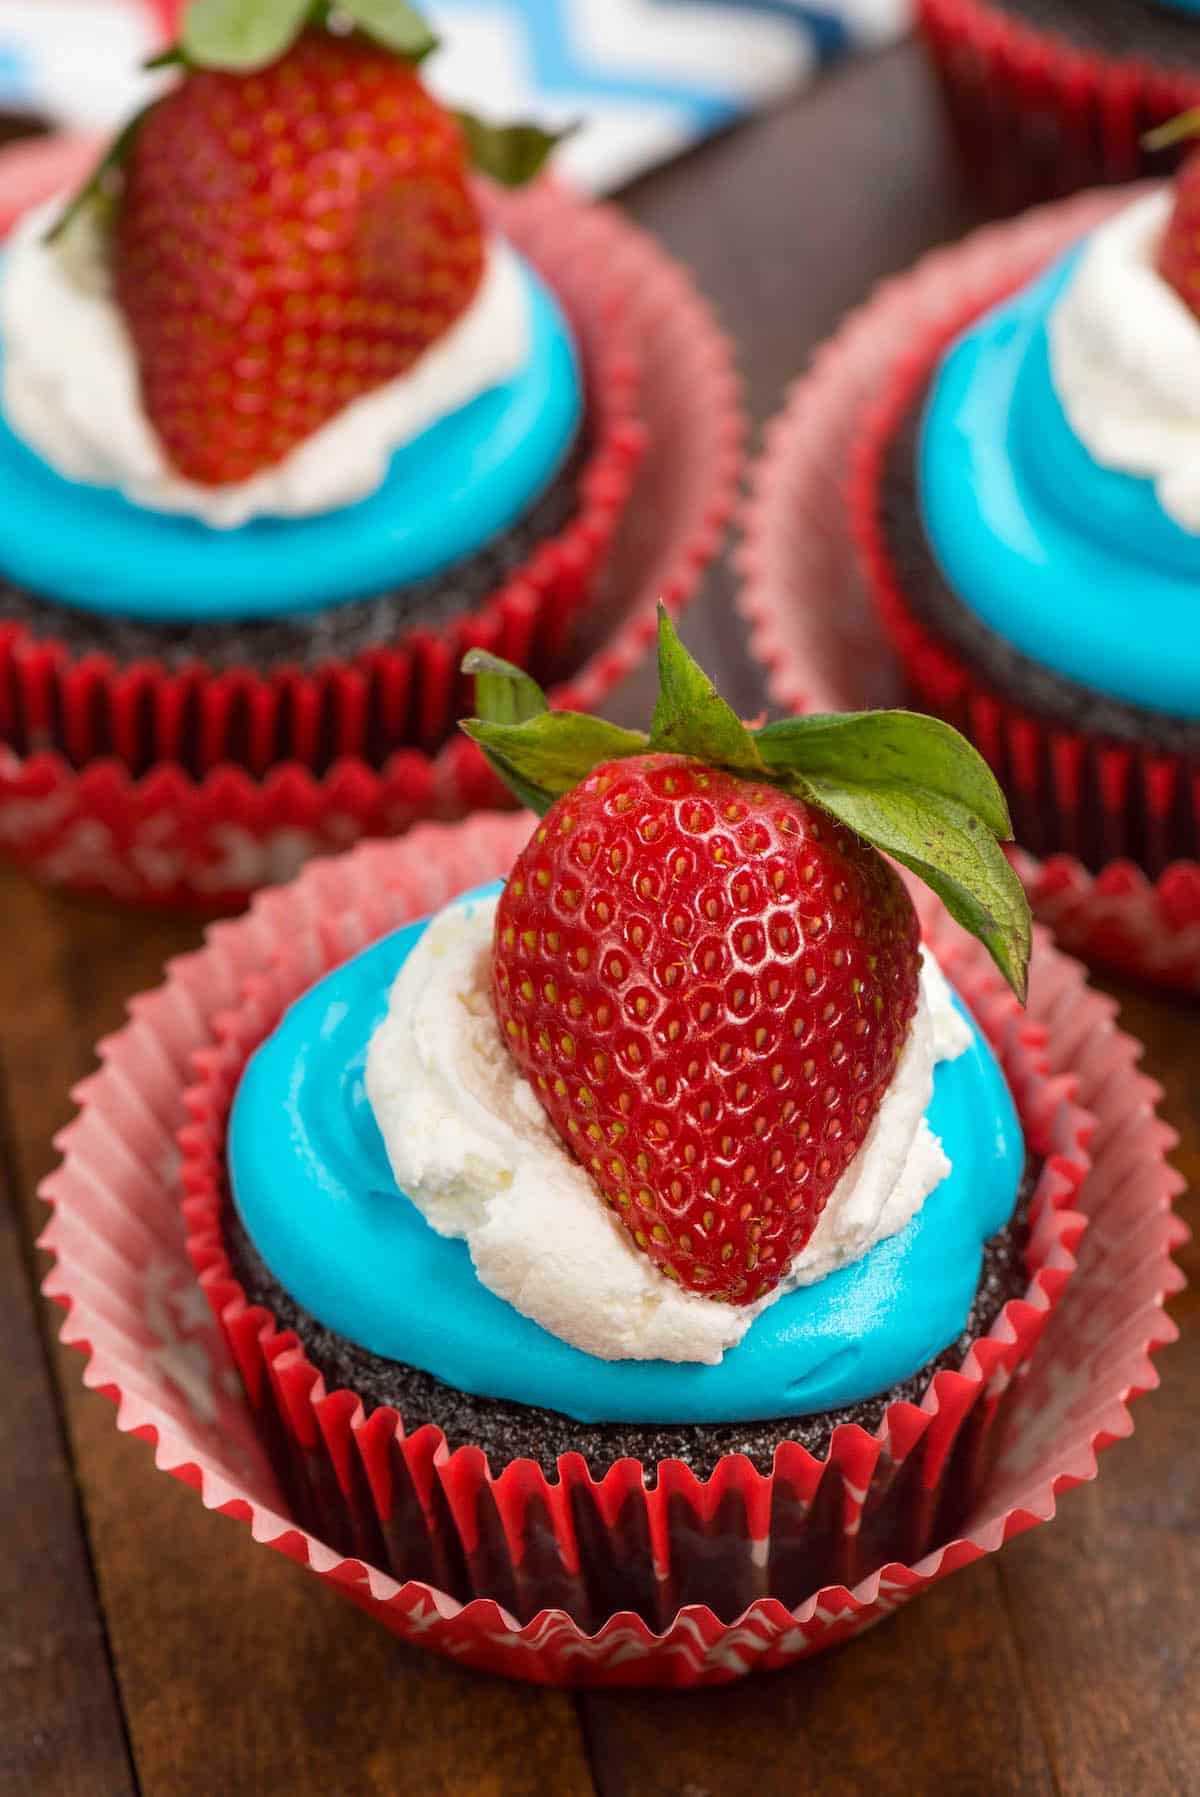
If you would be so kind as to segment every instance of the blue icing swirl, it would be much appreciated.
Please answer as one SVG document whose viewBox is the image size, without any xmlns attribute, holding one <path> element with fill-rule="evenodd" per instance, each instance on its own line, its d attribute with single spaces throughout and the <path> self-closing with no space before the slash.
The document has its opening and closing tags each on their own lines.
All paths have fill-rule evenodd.
<svg viewBox="0 0 1200 1797">
<path fill-rule="evenodd" d="M 518 374 L 431 426 L 396 452 L 382 486 L 362 501 L 333 512 L 300 519 L 258 518 L 235 530 L 217 530 L 194 518 L 153 512 L 132 503 L 116 490 L 76 483 L 62 476 L 29 449 L 0 416 L 0 571 L 12 583 L 77 609 L 165 623 L 260 619 L 336 606 L 416 582 L 472 555 L 526 512 L 559 471 L 582 422 L 582 377 L 569 327 L 553 294 L 525 263 L 521 265 L 530 313 L 531 354 Z"/>
<path fill-rule="evenodd" d="M 549 1334 L 478 1282 L 464 1242 L 440 1237 L 396 1187 L 363 1085 L 366 1051 L 397 972 L 426 927 L 426 919 L 391 934 L 324 978 L 297 1002 L 250 1060 L 235 1097 L 227 1150 L 236 1209 L 265 1263 L 297 1301 L 327 1326 L 377 1354 L 413 1365 L 466 1392 L 554 1409 L 586 1422 L 743 1421 L 816 1412 L 874 1395 L 915 1372 L 961 1333 L 978 1285 L 983 1242 L 1011 1217 L 1024 1165 L 1023 1136 L 1003 1075 L 974 1023 L 972 1045 L 958 1060 L 938 1065 L 928 1118 L 954 1168 L 904 1230 L 817 1284 L 790 1293 L 764 1312 L 718 1366 L 596 1359 Z"/>
<path fill-rule="evenodd" d="M 1103 694 L 1142 707 L 1189 718 L 1200 717 L 1200 537 L 1184 530 L 1162 509 L 1152 481 L 1100 466 L 1074 433 L 1058 400 L 1051 374 L 1047 330 L 1048 315 L 1074 275 L 1082 250 L 1077 248 L 1038 279 L 987 313 L 959 338 L 944 359 L 929 392 L 921 433 L 918 474 L 924 526 L 931 548 L 960 601 L 1014 648 L 1060 674 Z"/>
</svg>

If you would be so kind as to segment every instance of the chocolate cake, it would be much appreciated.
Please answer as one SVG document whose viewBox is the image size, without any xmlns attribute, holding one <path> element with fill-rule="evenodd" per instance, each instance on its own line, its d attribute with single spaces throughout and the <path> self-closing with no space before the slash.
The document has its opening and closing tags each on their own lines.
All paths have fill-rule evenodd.
<svg viewBox="0 0 1200 1797">
<path fill-rule="evenodd" d="M 631 1424 L 583 1423 L 548 1409 L 473 1395 L 451 1387 L 422 1370 L 377 1356 L 324 1326 L 290 1297 L 261 1259 L 229 1202 L 224 1231 L 232 1270 L 251 1303 L 267 1307 L 281 1328 L 294 1331 L 329 1389 L 352 1389 L 368 1407 L 391 1406 L 401 1414 L 408 1434 L 427 1422 L 441 1427 L 451 1449 L 470 1444 L 482 1448 L 496 1469 L 515 1458 L 531 1458 L 552 1474 L 559 1454 L 582 1452 L 594 1477 L 601 1477 L 617 1460 L 634 1457 L 650 1469 L 663 1458 L 681 1461 L 706 1478 L 725 1454 L 745 1454 L 763 1471 L 769 1471 L 777 1444 L 795 1440 L 819 1459 L 826 1454 L 835 1428 L 854 1423 L 873 1433 L 891 1402 L 920 1402 L 935 1372 L 960 1366 L 971 1341 L 986 1334 L 1006 1302 L 1023 1294 L 1028 1282 L 1025 1262 L 1030 1200 L 1040 1174 L 1040 1162 L 1031 1158 L 1026 1166 L 1013 1218 L 985 1244 L 979 1285 L 961 1336 L 904 1382 L 861 1402 L 806 1416 L 744 1423 Z"/>
</svg>

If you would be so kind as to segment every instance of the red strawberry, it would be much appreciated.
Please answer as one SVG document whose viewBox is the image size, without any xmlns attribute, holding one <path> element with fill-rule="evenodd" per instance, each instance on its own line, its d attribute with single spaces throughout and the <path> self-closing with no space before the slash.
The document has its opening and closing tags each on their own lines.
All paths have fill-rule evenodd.
<svg viewBox="0 0 1200 1797">
<path fill-rule="evenodd" d="M 480 215 L 469 188 L 463 131 L 431 97 L 410 64 L 366 39 L 309 31 L 271 66 L 246 74 L 204 69 L 191 72 L 144 119 L 132 143 L 114 230 L 115 290 L 136 348 L 145 408 L 174 466 L 192 481 L 211 485 L 241 481 L 279 461 L 350 402 L 402 373 L 460 316 L 478 287 L 484 260 Z"/>
<path fill-rule="evenodd" d="M 615 1215 L 664 1273 L 696 1291 L 745 1305 L 770 1291 L 809 1238 L 833 1188 L 857 1153 L 895 1068 L 918 996 L 918 926 L 912 904 L 899 878 L 874 850 L 826 815 L 779 791 L 674 755 L 653 754 L 603 765 L 551 808 L 515 867 L 498 907 L 494 964 L 494 1000 L 512 1052 L 563 1139 L 588 1168 Z"/>
<path fill-rule="evenodd" d="M 911 899 L 880 847 L 918 872 L 982 941 L 1022 997 L 1032 935 L 1027 900 L 999 844 L 1011 831 L 1003 795 L 979 754 L 939 720 L 901 711 L 804 717 L 754 730 L 742 725 L 686 651 L 660 607 L 658 702 L 649 736 L 571 712 L 553 713 L 531 679 L 480 650 L 467 655 L 480 715 L 462 725 L 503 779 L 543 817 L 498 902 L 492 992 L 505 1041 L 563 1140 L 590 1173 L 614 1215 L 662 1272 L 695 1292 L 745 1305 L 770 1292 L 811 1236 L 831 1192 L 860 1149 L 895 1069 L 919 998 L 918 924 Z"/>
<path fill-rule="evenodd" d="M 1200 150 L 1188 157 L 1176 179 L 1173 210 L 1160 242 L 1157 257 L 1158 272 L 1176 291 L 1193 312 L 1200 314 Z"/>
</svg>

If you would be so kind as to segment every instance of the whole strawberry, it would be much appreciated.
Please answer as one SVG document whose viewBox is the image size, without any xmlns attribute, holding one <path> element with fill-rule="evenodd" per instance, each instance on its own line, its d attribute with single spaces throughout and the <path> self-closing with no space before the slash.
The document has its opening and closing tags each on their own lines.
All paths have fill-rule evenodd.
<svg viewBox="0 0 1200 1797">
<path fill-rule="evenodd" d="M 496 1009 L 512 1050 L 560 1134 L 583 1160 L 618 1218 L 663 1272 L 689 1288 L 744 1304 L 765 1295 L 807 1242 L 831 1192 L 858 1151 L 893 1073 L 918 999 L 918 924 L 900 879 L 876 852 L 829 817 L 781 791 L 675 755 L 654 754 L 605 764 L 553 805 L 514 869 L 498 908 L 493 974 Z"/>
<path fill-rule="evenodd" d="M 1021 988 L 1029 951 L 1029 909 L 996 840 L 1008 830 L 1003 798 L 979 756 L 947 726 L 906 712 L 800 719 L 752 733 L 739 723 L 684 651 L 663 613 L 660 623 L 661 696 L 650 738 L 570 714 L 547 713 L 532 682 L 479 654 L 467 658 L 485 715 L 465 726 L 520 795 L 545 813 L 498 903 L 493 968 L 495 1010 L 508 1046 L 564 1142 L 587 1168 L 614 1215 L 664 1274 L 699 1294 L 747 1305 L 768 1294 L 810 1238 L 831 1193 L 862 1145 L 893 1074 L 918 1002 L 918 922 L 905 886 L 868 837 L 921 871 Z"/>
<path fill-rule="evenodd" d="M 281 5 L 280 0 L 192 0 L 179 46 L 162 61 L 179 66 L 180 78 L 118 140 L 89 192 L 108 201 L 113 287 L 136 353 L 144 408 L 171 463 L 185 478 L 209 486 L 240 482 L 279 462 L 353 401 L 405 373 L 460 317 L 479 288 L 485 257 L 483 225 L 468 173 L 472 153 L 504 178 L 522 179 L 539 165 L 552 141 L 528 126 L 500 132 L 447 112 L 423 87 L 416 65 L 434 41 L 404 0 L 351 0 L 336 16 L 355 30 L 334 33 L 326 6 Z"/>
</svg>

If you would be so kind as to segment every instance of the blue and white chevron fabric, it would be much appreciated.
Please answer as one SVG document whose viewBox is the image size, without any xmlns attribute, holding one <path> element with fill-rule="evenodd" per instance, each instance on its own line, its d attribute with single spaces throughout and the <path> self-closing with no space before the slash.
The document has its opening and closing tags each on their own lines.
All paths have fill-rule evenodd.
<svg viewBox="0 0 1200 1797">
<path fill-rule="evenodd" d="M 856 48 L 883 43 L 899 35 L 908 22 L 912 0 L 430 0 L 428 8 L 445 44 L 429 67 L 438 90 L 495 117 L 531 115 L 555 125 L 579 118 L 583 127 L 556 156 L 556 170 L 593 192 L 609 191 L 701 138 L 796 88 L 825 64 Z"/>
<path fill-rule="evenodd" d="M 427 68 L 433 84 L 448 98 L 494 118 L 531 116 L 556 125 L 580 119 L 582 126 L 555 161 L 560 172 L 591 191 L 610 191 L 642 171 L 796 87 L 849 50 L 887 42 L 906 28 L 913 0 L 426 0 L 425 8 L 444 43 Z M 157 39 L 180 0 L 0 0 L 0 106 L 45 111 L 67 123 L 106 124 L 124 115 L 141 91 L 132 66 Z"/>
</svg>

